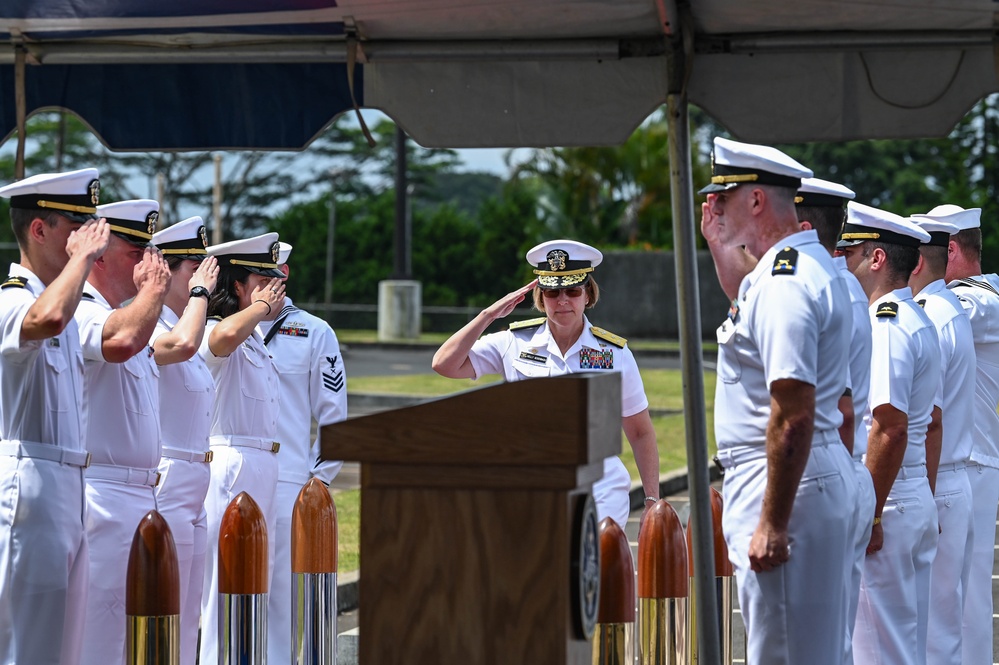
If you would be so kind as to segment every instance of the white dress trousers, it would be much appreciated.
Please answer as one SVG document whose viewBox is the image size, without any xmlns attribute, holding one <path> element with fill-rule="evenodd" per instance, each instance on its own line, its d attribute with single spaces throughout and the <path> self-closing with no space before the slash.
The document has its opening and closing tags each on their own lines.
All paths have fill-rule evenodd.
<svg viewBox="0 0 999 665">
<path fill-rule="evenodd" d="M 972 463 L 966 468 L 973 499 L 973 524 L 974 538 L 969 575 L 969 584 L 965 600 L 962 648 L 962 663 L 966 665 L 991 665 L 993 661 L 993 600 L 992 596 L 997 512 L 999 505 L 999 468 Z"/>
<path fill-rule="evenodd" d="M 854 663 L 852 639 L 857 613 L 861 581 L 866 555 L 866 550 L 871 538 L 876 501 L 875 490 L 871 474 L 861 459 L 854 457 L 852 461 L 857 488 L 857 494 L 853 517 L 854 531 L 852 536 L 853 548 L 852 556 L 848 558 L 847 616 L 846 657 L 844 662 L 848 665 Z"/>
<path fill-rule="evenodd" d="M 885 544 L 881 550 L 866 557 L 853 640 L 854 660 L 856 664 L 901 665 L 917 665 L 926 663 L 927 622 L 931 566 L 935 554 L 937 538 L 936 507 L 923 469 L 902 467 L 881 513 Z"/>
</svg>

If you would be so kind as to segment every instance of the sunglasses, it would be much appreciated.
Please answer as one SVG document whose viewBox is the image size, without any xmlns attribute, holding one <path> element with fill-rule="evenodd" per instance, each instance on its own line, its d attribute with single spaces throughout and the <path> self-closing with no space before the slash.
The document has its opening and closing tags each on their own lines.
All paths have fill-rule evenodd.
<svg viewBox="0 0 999 665">
<path fill-rule="evenodd" d="M 583 293 L 583 287 L 569 287 L 571 288 L 557 289 L 542 289 L 542 293 L 545 298 L 552 299 L 559 297 L 560 292 L 563 292 L 569 298 L 575 298 L 580 297 Z"/>
</svg>

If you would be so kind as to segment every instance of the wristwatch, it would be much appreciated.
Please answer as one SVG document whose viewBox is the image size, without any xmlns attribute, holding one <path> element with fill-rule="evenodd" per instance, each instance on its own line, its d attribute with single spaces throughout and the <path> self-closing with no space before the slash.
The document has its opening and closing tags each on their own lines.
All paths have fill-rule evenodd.
<svg viewBox="0 0 999 665">
<path fill-rule="evenodd" d="M 192 288 L 190 292 L 189 297 L 193 298 L 196 297 L 204 297 L 209 300 L 210 296 L 210 293 L 205 287 L 201 286 L 197 286 Z"/>
</svg>

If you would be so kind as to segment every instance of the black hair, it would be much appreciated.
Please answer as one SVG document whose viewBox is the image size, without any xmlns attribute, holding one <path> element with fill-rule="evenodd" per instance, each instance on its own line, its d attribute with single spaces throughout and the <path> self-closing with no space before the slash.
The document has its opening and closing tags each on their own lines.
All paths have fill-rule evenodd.
<svg viewBox="0 0 999 665">
<path fill-rule="evenodd" d="M 831 253 L 834 249 L 846 218 L 846 211 L 844 207 L 826 206 L 796 206 L 797 215 L 799 222 L 808 221 L 817 233 L 821 244 Z"/>
<path fill-rule="evenodd" d="M 866 241 L 864 245 L 863 256 L 867 258 L 874 249 L 879 248 L 885 252 L 888 272 L 893 281 L 901 281 L 907 283 L 918 262 L 920 254 L 918 247 L 912 247 L 895 244 L 872 241 Z"/>
<path fill-rule="evenodd" d="M 28 229 L 32 221 L 37 218 L 41 219 L 50 227 L 54 227 L 57 223 L 60 216 L 58 212 L 52 211 L 45 211 L 37 209 L 10 208 L 11 227 L 20 248 L 27 248 Z"/>
<path fill-rule="evenodd" d="M 955 241 L 965 257 L 981 262 L 982 248 L 982 236 L 980 227 L 962 230 L 950 238 Z"/>
<path fill-rule="evenodd" d="M 220 265 L 220 270 L 216 287 L 209 300 L 207 315 L 225 318 L 239 311 L 239 303 L 235 285 L 237 281 L 245 286 L 250 274 L 248 270 L 239 266 L 225 265 Z"/>
</svg>

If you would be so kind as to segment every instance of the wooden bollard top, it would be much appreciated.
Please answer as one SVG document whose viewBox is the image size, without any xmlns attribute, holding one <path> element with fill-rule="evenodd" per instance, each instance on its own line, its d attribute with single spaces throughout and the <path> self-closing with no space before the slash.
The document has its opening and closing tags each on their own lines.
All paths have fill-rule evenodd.
<svg viewBox="0 0 999 665">
<path fill-rule="evenodd" d="M 259 594 L 268 592 L 268 538 L 265 518 L 258 505 L 248 493 L 242 492 L 233 499 L 224 512 L 220 526 L 218 553 L 219 567 L 218 592 L 228 594 Z"/>
<path fill-rule="evenodd" d="M 634 623 L 636 608 L 635 592 L 635 572 L 629 544 L 625 533 L 613 519 L 606 517 L 599 523 L 600 557 L 600 582 L 599 603 L 597 623 Z"/>
<path fill-rule="evenodd" d="M 689 590 L 687 544 L 680 520 L 672 506 L 664 499 L 660 499 L 646 513 L 639 537 L 638 552 L 638 597 L 649 599 L 674 598 L 687 598 Z"/>
<path fill-rule="evenodd" d="M 337 573 L 337 561 L 338 545 L 336 508 L 328 488 L 316 478 L 311 478 L 303 487 L 298 496 L 292 514 L 291 541 L 291 567 L 292 573 L 304 574 L 309 573 Z"/>
<path fill-rule="evenodd" d="M 715 488 L 709 488 L 712 512 L 715 577 L 730 577 L 734 575 L 734 570 L 728 555 L 727 547 L 722 530 L 723 498 Z M 692 523 L 688 521 L 687 535 L 688 563 L 690 575 L 694 575 L 692 536 Z"/>
<path fill-rule="evenodd" d="M 135 531 L 129 554 L 126 576 L 126 616 L 163 616 L 180 615 L 180 579 L 176 548 L 170 529 L 165 519 L 157 511 L 150 511 L 140 521 Z"/>
</svg>

